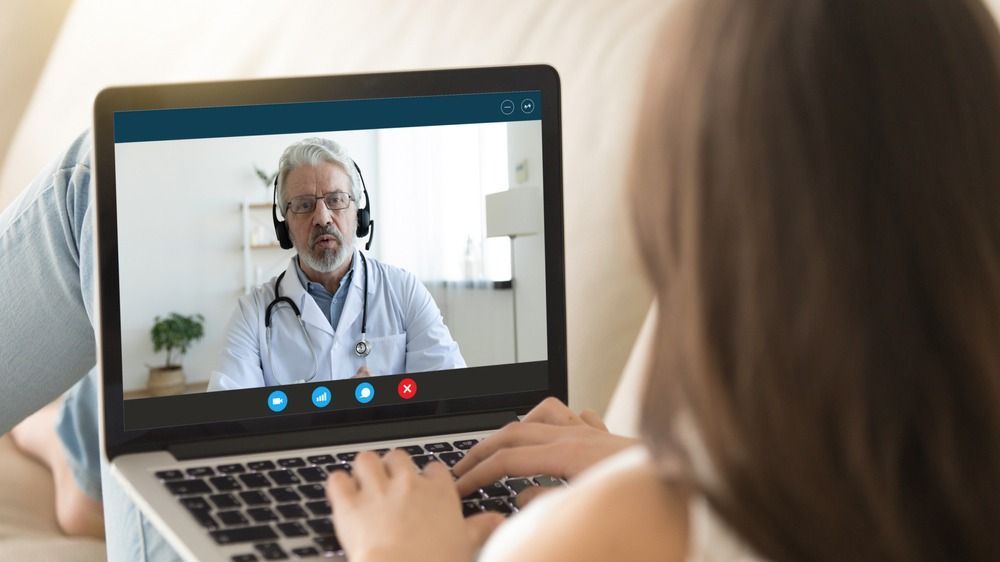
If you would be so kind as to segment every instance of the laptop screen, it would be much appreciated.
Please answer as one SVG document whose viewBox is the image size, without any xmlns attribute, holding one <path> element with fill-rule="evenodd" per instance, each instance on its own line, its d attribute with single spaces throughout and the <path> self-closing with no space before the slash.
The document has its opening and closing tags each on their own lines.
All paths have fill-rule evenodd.
<svg viewBox="0 0 1000 562">
<path fill-rule="evenodd" d="M 129 431 L 333 413 L 348 415 L 374 409 L 395 412 L 443 413 L 448 402 L 545 391 L 551 388 L 549 299 L 564 299 L 546 279 L 547 257 L 543 139 L 543 93 L 540 89 L 452 94 L 181 107 L 113 111 L 113 132 L 120 366 L 123 429 Z"/>
</svg>

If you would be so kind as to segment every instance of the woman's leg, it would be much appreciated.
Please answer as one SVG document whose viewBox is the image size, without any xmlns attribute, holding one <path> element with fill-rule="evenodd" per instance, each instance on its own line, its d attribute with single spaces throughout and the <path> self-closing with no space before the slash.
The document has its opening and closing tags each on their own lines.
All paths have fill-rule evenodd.
<svg viewBox="0 0 1000 562">
<path fill-rule="evenodd" d="M 0 215 L 0 300 L 4 311 L 0 318 L 0 376 L 4 389 L 0 402 L 0 433 L 5 433 L 17 423 L 53 400 L 81 378 L 95 364 L 95 345 L 92 326 L 93 310 L 93 226 L 89 202 L 90 188 L 89 143 L 86 136 L 81 136 L 53 163 Z"/>
<path fill-rule="evenodd" d="M 93 334 L 95 253 L 89 137 L 84 133 L 0 215 L 0 300 L 6 309 L 0 317 L 0 375 L 5 391 L 0 400 L 0 432 L 6 432 L 17 422 L 50 402 L 79 380 L 79 384 L 65 397 L 56 426 L 69 467 L 82 491 L 93 493 L 100 485 L 104 506 L 109 560 L 172 560 L 178 557 L 135 506 L 113 478 L 100 448 L 97 422 L 99 383 L 95 369 L 95 342 Z M 90 371 L 81 381 L 79 374 Z"/>
</svg>

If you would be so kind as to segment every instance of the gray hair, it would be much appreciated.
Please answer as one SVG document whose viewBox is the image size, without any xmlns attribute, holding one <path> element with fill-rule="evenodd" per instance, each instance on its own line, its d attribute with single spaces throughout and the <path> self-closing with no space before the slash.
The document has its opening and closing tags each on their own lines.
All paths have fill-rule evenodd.
<svg viewBox="0 0 1000 562">
<path fill-rule="evenodd" d="M 341 145 L 331 140 L 317 137 L 310 137 L 297 142 L 287 147 L 279 159 L 279 166 L 276 193 L 279 209 L 283 217 L 286 206 L 284 195 L 284 182 L 289 172 L 301 166 L 316 165 L 322 162 L 328 162 L 340 165 L 348 176 L 351 183 L 351 190 L 356 206 L 361 206 L 361 181 L 353 160 L 346 152 Z"/>
</svg>

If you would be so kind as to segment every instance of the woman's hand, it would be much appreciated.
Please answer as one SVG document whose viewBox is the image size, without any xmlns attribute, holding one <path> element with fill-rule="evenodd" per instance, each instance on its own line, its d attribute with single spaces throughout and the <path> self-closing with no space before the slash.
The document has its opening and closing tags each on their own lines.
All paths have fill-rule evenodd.
<svg viewBox="0 0 1000 562">
<path fill-rule="evenodd" d="M 448 468 L 440 462 L 432 462 L 420 473 L 406 452 L 395 449 L 381 458 L 373 452 L 361 452 L 354 461 L 353 477 L 339 470 L 331 474 L 327 482 L 327 494 L 333 510 L 332 518 L 339 539 L 351 562 L 410 561 L 471 562 L 478 550 L 495 527 L 503 521 L 503 516 L 496 513 L 481 513 L 464 520 L 461 512 L 460 499 Z"/>
<path fill-rule="evenodd" d="M 458 492 L 463 496 L 504 476 L 526 476 L 545 474 L 571 479 L 590 466 L 636 443 L 636 440 L 611 434 L 596 413 L 585 411 L 577 415 L 558 399 L 548 398 L 533 409 L 519 422 L 511 423 L 472 448 L 452 470 L 459 478 L 457 482 Z M 545 488 L 528 488 L 517 497 L 518 506 L 523 506 Z"/>
</svg>

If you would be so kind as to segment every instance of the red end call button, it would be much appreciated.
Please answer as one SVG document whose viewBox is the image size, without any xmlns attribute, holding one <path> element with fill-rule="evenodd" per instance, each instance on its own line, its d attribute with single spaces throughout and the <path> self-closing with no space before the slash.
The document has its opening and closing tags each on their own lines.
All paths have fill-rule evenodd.
<svg viewBox="0 0 1000 562">
<path fill-rule="evenodd" d="M 399 382 L 397 389 L 399 396 L 405 400 L 411 399 L 416 394 L 417 388 L 415 381 L 411 378 L 405 378 Z"/>
</svg>

